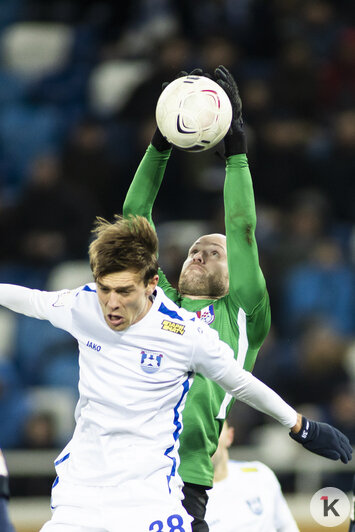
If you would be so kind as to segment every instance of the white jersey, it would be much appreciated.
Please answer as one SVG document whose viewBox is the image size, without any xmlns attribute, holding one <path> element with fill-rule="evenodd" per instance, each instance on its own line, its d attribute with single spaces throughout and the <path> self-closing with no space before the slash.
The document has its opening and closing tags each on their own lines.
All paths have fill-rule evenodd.
<svg viewBox="0 0 355 532">
<path fill-rule="evenodd" d="M 72 438 L 56 461 L 57 472 L 69 482 L 89 486 L 114 486 L 135 479 L 152 479 L 180 497 L 181 481 L 177 473 L 179 463 L 178 444 L 182 426 L 182 412 L 194 373 L 198 372 L 217 382 L 230 393 L 264 412 L 268 413 L 290 428 L 296 423 L 296 412 L 270 389 L 236 364 L 230 347 L 218 339 L 218 333 L 199 320 L 196 315 L 178 307 L 157 287 L 154 301 L 149 311 L 141 320 L 122 331 L 114 331 L 106 324 L 98 299 L 95 282 L 74 290 L 44 292 L 11 285 L 0 285 L 0 304 L 18 312 L 41 319 L 47 319 L 55 326 L 66 330 L 77 340 L 79 349 L 79 400 L 75 411 L 76 427 Z"/>
<path fill-rule="evenodd" d="M 228 477 L 220 481 L 214 483 L 214 487 L 208 491 L 209 498 L 207 506 L 206 517 L 210 532 L 298 532 L 299 529 L 290 511 L 286 501 L 282 493 L 280 485 L 273 471 L 263 463 L 257 461 L 249 462 L 239 462 L 231 460 L 228 463 Z"/>
</svg>

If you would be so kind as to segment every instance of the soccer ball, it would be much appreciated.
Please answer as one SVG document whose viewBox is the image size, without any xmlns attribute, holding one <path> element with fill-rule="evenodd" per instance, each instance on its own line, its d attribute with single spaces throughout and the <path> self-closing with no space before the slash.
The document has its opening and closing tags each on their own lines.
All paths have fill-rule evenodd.
<svg viewBox="0 0 355 532">
<path fill-rule="evenodd" d="M 163 136 L 173 145 L 186 151 L 199 152 L 210 149 L 220 142 L 229 130 L 232 118 L 232 106 L 226 93 L 215 81 L 203 76 L 188 75 L 179 78 L 168 84 L 159 97 L 156 108 L 156 118 L 157 124 Z"/>
</svg>

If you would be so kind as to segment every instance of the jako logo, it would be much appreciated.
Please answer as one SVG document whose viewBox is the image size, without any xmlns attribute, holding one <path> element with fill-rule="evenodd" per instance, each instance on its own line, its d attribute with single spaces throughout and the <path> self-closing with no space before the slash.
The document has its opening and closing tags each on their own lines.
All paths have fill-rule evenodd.
<svg viewBox="0 0 355 532">
<path fill-rule="evenodd" d="M 90 341 L 88 341 L 86 345 L 87 346 L 92 349 L 96 350 L 98 353 L 101 349 L 101 346 Z"/>
<path fill-rule="evenodd" d="M 327 527 L 333 527 L 339 525 L 349 518 L 350 510 L 350 502 L 346 494 L 337 488 L 329 487 L 320 490 L 315 493 L 311 500 L 310 509 L 312 516 L 317 523 Z"/>
</svg>

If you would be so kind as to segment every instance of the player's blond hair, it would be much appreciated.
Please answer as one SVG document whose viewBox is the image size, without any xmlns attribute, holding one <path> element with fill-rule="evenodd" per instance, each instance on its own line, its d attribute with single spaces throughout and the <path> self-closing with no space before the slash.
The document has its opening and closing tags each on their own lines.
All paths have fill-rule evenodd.
<svg viewBox="0 0 355 532">
<path fill-rule="evenodd" d="M 145 217 L 129 215 L 127 218 L 120 215 L 115 215 L 113 224 L 101 217 L 97 217 L 92 232 L 96 237 L 91 243 L 89 247 L 89 254 L 90 264 L 95 281 L 109 274 L 129 270 L 141 273 L 145 286 L 158 271 L 158 264 L 157 260 L 158 250 L 158 240 L 156 232 L 150 225 Z"/>
</svg>

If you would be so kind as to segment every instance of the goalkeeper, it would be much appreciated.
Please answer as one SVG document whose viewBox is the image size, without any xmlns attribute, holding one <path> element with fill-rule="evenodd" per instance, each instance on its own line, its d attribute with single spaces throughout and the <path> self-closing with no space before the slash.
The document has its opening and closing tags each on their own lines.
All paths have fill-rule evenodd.
<svg viewBox="0 0 355 532">
<path fill-rule="evenodd" d="M 252 181 L 248 164 L 246 138 L 243 126 L 241 101 L 236 83 L 226 68 L 220 65 L 215 71 L 215 80 L 228 93 L 233 109 L 231 129 L 224 139 L 226 166 L 224 190 L 225 223 L 226 235 L 216 234 L 204 235 L 192 244 L 182 268 L 177 291 L 172 287 L 160 269 L 159 274 L 159 285 L 168 297 L 181 307 L 194 312 L 219 332 L 220 339 L 230 345 L 240 366 L 252 372 L 257 354 L 270 328 L 270 305 L 265 280 L 259 264 L 257 245 L 255 238 L 256 216 Z M 183 431 L 181 435 L 179 452 L 181 460 L 179 473 L 184 482 L 184 505 L 189 514 L 193 516 L 193 532 L 209 531 L 204 518 L 208 498 L 207 491 L 213 484 L 213 465 L 211 459 L 217 448 L 219 436 L 226 418 L 235 400 L 215 383 L 197 373 L 187 399 L 183 414 Z M 138 214 L 146 217 L 153 226 L 152 208 L 161 184 L 172 147 L 163 137 L 157 128 L 130 186 L 123 207 L 123 215 Z M 192 74 L 203 75 L 202 70 L 196 69 Z"/>
</svg>

